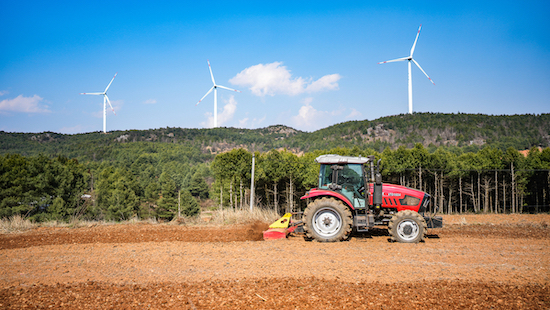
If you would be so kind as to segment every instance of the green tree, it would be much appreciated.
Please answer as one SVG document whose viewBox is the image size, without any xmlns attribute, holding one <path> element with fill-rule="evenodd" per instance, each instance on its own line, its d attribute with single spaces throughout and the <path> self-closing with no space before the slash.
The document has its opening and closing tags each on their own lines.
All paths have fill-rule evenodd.
<svg viewBox="0 0 550 310">
<path fill-rule="evenodd" d="M 194 197 L 198 197 L 202 199 L 204 199 L 208 198 L 209 194 L 209 188 L 205 180 L 200 173 L 201 172 L 196 172 L 198 173 L 195 173 L 192 179 L 189 187 L 189 191 Z"/>
<path fill-rule="evenodd" d="M 30 179 L 31 175 L 28 169 L 28 160 L 24 157 L 18 154 L 12 155 L 10 154 L 0 157 L 0 217 L 8 217 L 17 214 L 25 215 L 29 212 L 34 209 L 32 204 L 35 198 L 30 195 L 31 183 Z"/>
<path fill-rule="evenodd" d="M 131 174 L 124 169 L 107 167 L 100 174 L 97 183 L 97 193 L 99 208 L 99 217 L 103 217 L 108 220 L 126 220 L 135 215 L 139 205 L 139 200 L 136 191 L 137 185 Z"/>
<path fill-rule="evenodd" d="M 56 197 L 53 201 L 51 205 L 48 206 L 48 212 L 49 218 L 55 220 L 59 220 L 63 218 L 63 214 L 65 213 L 65 201 L 60 197 Z"/>
<path fill-rule="evenodd" d="M 229 152 L 217 155 L 211 165 L 211 169 L 216 179 L 216 182 L 212 191 L 214 197 L 218 197 L 219 193 L 218 190 L 220 187 L 229 189 L 229 195 L 224 195 L 223 199 L 225 203 L 230 202 L 236 203 L 236 199 L 234 200 L 237 189 L 240 184 L 249 184 L 252 158 L 252 154 L 243 149 L 234 149 Z"/>
<path fill-rule="evenodd" d="M 190 192 L 185 190 L 181 194 L 181 208 L 182 214 L 189 217 L 198 215 L 200 212 L 200 207 L 197 201 L 192 195 Z"/>
<path fill-rule="evenodd" d="M 174 180 L 170 177 L 168 173 L 164 172 L 160 176 L 159 180 L 161 191 L 161 196 L 157 203 L 157 207 L 156 214 L 158 218 L 166 220 L 170 220 L 177 214 L 178 206 L 178 202 L 176 196 L 176 184 Z"/>
<path fill-rule="evenodd" d="M 258 161 L 258 165 L 260 169 L 258 169 L 258 174 L 261 179 L 264 179 L 264 183 L 271 183 L 272 189 L 271 191 L 273 199 L 273 206 L 274 210 L 279 211 L 279 183 L 285 176 L 285 162 L 283 161 L 283 157 L 279 151 L 275 150 L 272 150 L 262 156 Z M 269 204 L 269 199 L 267 199 L 267 203 Z M 266 192 L 266 197 L 268 194 Z"/>
<path fill-rule="evenodd" d="M 160 189 L 159 184 L 155 181 L 153 181 L 148 184 L 144 191 L 144 197 L 146 202 L 149 203 L 154 204 L 159 199 L 160 193 Z"/>
<path fill-rule="evenodd" d="M 52 217 L 48 214 L 52 213 L 54 219 L 67 220 L 72 215 L 86 187 L 86 178 L 83 166 L 74 160 L 69 160 L 63 156 L 55 159 L 50 159 L 43 155 L 32 157 L 25 157 L 18 155 L 0 156 L 0 216 L 4 217 L 18 214 L 39 221 L 46 220 Z M 59 198 L 53 209 L 55 197 Z"/>
</svg>

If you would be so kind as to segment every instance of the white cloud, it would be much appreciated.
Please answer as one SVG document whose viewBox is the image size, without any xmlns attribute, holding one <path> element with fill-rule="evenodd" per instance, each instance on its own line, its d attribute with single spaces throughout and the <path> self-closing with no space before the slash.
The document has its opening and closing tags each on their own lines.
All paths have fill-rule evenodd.
<svg viewBox="0 0 550 310">
<path fill-rule="evenodd" d="M 333 74 L 329 75 L 326 75 L 308 85 L 306 89 L 307 92 L 316 92 L 326 90 L 337 90 L 338 88 L 338 82 L 341 77 L 339 74 Z"/>
<path fill-rule="evenodd" d="M 245 118 L 243 119 L 242 119 L 238 121 L 239 123 L 239 128 L 246 128 L 246 127 L 248 123 L 249 118 Z"/>
<path fill-rule="evenodd" d="M 143 102 L 145 104 L 156 104 L 157 102 L 157 100 L 155 99 L 149 99 Z"/>
<path fill-rule="evenodd" d="M 263 117 L 259 119 L 257 118 L 250 119 L 247 117 L 238 121 L 239 123 L 239 128 L 248 128 L 252 129 L 253 128 L 257 128 L 265 121 L 266 117 L 266 115 L 263 116 Z"/>
<path fill-rule="evenodd" d="M 362 113 L 353 108 L 350 110 L 352 110 L 350 114 L 346 116 L 346 119 L 357 119 L 361 117 L 362 115 Z"/>
<path fill-rule="evenodd" d="M 329 112 L 316 110 L 311 104 L 312 98 L 309 97 L 303 100 L 304 104 L 299 110 L 298 115 L 292 117 L 291 121 L 294 127 L 299 129 L 308 130 L 315 129 L 319 126 L 319 122 L 323 119 L 327 118 L 330 114 Z"/>
<path fill-rule="evenodd" d="M 320 111 L 316 109 L 311 105 L 313 98 L 309 97 L 303 100 L 304 105 L 300 108 L 297 115 L 291 117 L 291 123 L 294 128 L 302 130 L 316 130 L 335 123 L 335 119 L 347 109 L 343 108 L 338 110 L 328 111 Z"/>
<path fill-rule="evenodd" d="M 5 95 L 9 93 L 9 91 L 5 90 L 4 91 L 0 91 L 0 96 L 1 96 Z"/>
<path fill-rule="evenodd" d="M 231 120 L 233 117 L 237 107 L 237 103 L 232 94 L 228 100 L 224 100 L 225 104 L 221 113 L 218 113 L 217 126 L 219 127 Z M 214 128 L 214 118 L 211 112 L 204 113 L 207 117 L 207 121 L 200 124 L 203 126 L 209 128 Z"/>
<path fill-rule="evenodd" d="M 13 99 L 7 99 L 0 101 L 0 111 L 18 112 L 29 113 L 47 113 L 51 112 L 46 105 L 41 104 L 43 98 L 37 95 L 30 97 L 24 97 L 23 95 L 19 95 L 19 96 Z"/>
<path fill-rule="evenodd" d="M 249 87 L 252 93 L 258 96 L 273 96 L 276 94 L 297 95 L 306 92 L 310 93 L 326 90 L 334 90 L 338 89 L 338 80 L 342 77 L 338 74 L 326 75 L 315 81 L 311 79 L 305 79 L 301 77 L 293 77 L 290 71 L 284 66 L 282 66 L 282 62 L 276 62 L 267 64 L 259 64 L 245 69 L 229 80 L 230 83 L 241 86 Z"/>
</svg>

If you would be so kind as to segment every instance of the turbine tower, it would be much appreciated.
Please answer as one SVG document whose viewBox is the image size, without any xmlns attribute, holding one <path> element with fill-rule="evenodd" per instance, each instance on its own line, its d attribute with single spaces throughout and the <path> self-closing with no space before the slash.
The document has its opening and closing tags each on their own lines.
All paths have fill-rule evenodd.
<svg viewBox="0 0 550 310">
<path fill-rule="evenodd" d="M 413 110 L 412 105 L 412 84 L 411 65 L 411 61 L 415 63 L 418 67 L 435 86 L 435 84 L 433 81 L 422 68 L 413 58 L 413 55 L 422 25 L 420 25 L 420 26 L 417 33 L 416 38 L 410 52 L 409 56 L 391 60 L 380 62 L 377 64 L 382 64 L 392 62 L 404 61 L 408 61 L 408 92 L 409 110 L 409 114 L 412 114 Z"/>
<path fill-rule="evenodd" d="M 228 90 L 237 92 L 241 92 L 241 91 L 216 84 L 212 71 L 211 66 L 209 60 L 207 60 L 210 72 L 211 78 L 213 83 L 213 87 L 196 103 L 196 106 L 209 94 L 214 90 L 214 128 L 217 127 L 217 88 L 222 88 Z"/>
<path fill-rule="evenodd" d="M 103 108 L 103 132 L 106 133 L 106 103 L 108 102 L 114 114 L 116 115 L 116 114 L 113 108 L 107 95 L 107 91 L 118 73 L 115 73 L 115 74 L 112 79 L 103 92 L 87 93 L 79 93 L 82 95 L 102 95 L 104 103 Z"/>
</svg>

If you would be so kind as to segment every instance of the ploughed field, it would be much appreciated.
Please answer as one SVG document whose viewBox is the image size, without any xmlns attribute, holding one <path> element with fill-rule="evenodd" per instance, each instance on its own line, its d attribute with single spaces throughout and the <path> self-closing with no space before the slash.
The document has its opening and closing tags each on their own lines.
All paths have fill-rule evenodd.
<svg viewBox="0 0 550 310">
<path fill-rule="evenodd" d="M 151 308 L 198 309 L 429 309 L 550 309 L 550 214 L 534 215 L 460 215 L 444 216 L 445 228 L 429 230 L 429 238 L 418 244 L 391 243 L 385 229 L 373 230 L 370 234 L 356 235 L 350 241 L 337 243 L 306 242 L 300 235 L 277 241 L 262 241 L 262 231 L 268 227 L 264 222 L 229 227 L 137 224 L 117 225 L 101 225 L 83 228 L 40 228 L 25 232 L 0 235 L 0 309 L 36 308 L 99 309 Z"/>
</svg>

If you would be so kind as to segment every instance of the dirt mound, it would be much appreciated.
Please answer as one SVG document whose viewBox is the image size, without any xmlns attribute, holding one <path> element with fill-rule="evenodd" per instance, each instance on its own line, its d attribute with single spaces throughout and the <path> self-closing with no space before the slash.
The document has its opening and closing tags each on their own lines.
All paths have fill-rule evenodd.
<svg viewBox="0 0 550 310">
<path fill-rule="evenodd" d="M 247 230 L 247 236 L 246 238 L 251 241 L 259 241 L 263 240 L 263 232 L 269 229 L 269 224 L 260 221 L 256 221 L 251 224 Z"/>
<path fill-rule="evenodd" d="M 246 225 L 237 225 L 229 227 L 192 227 L 165 225 L 156 225 L 144 224 L 99 226 L 84 228 L 41 228 L 19 234 L 6 234 L 0 235 L 0 249 L 6 249 L 23 248 L 41 245 L 81 244 L 96 243 L 131 243 L 177 241 L 190 242 L 224 242 L 247 241 L 258 241 L 263 239 L 262 231 L 267 229 L 268 224 L 259 221 Z"/>
<path fill-rule="evenodd" d="M 378 283 L 349 283 L 338 281 L 324 281 L 316 278 L 296 279 L 281 278 L 237 281 L 215 281 L 190 284 L 170 283 L 132 284 L 115 284 L 91 281 L 84 283 L 70 284 L 36 285 L 28 287 L 12 287 L 0 289 L 0 305 L 3 309 L 40 308 L 93 309 L 98 307 L 110 309 L 129 308 L 143 309 L 147 308 L 208 309 L 315 309 L 324 308 L 329 309 L 356 308 L 379 309 L 469 309 L 473 308 L 490 309 L 541 309 L 550 307 L 550 286 L 528 285 L 521 286 L 498 283 L 474 283 L 466 281 L 420 281 L 413 283 L 382 284 Z"/>
</svg>

